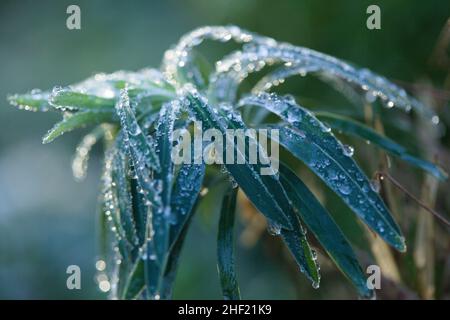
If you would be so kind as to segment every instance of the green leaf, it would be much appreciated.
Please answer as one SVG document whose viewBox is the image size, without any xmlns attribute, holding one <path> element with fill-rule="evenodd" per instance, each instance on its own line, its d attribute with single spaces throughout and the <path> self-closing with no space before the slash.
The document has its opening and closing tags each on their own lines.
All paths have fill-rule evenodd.
<svg viewBox="0 0 450 320">
<path fill-rule="evenodd" d="M 280 230 L 280 235 L 296 261 L 300 269 L 312 283 L 314 288 L 318 288 L 320 283 L 319 267 L 317 262 L 315 253 L 310 246 L 306 237 L 306 232 L 295 212 L 291 209 L 288 216 L 293 227 L 292 230 L 286 230 L 284 229 Z"/>
<path fill-rule="evenodd" d="M 303 138 L 303 133 L 299 134 L 297 130 L 286 127 L 272 126 L 280 132 L 280 144 L 288 150 L 296 157 L 302 161 L 326 183 L 368 226 L 382 237 L 386 241 L 394 247 L 401 251 L 406 251 L 404 239 L 396 224 L 391 221 L 393 221 L 388 210 L 379 195 L 371 189 L 370 183 L 353 161 L 348 161 L 341 158 L 336 152 L 332 153 L 307 138 Z"/>
<path fill-rule="evenodd" d="M 162 103 L 170 101 L 176 99 L 176 96 L 174 92 L 158 86 L 147 88 L 134 88 L 128 89 L 129 96 L 132 104 L 136 106 L 136 110 L 140 118 L 142 114 L 150 112 L 155 109 L 156 106 L 160 106 Z"/>
<path fill-rule="evenodd" d="M 223 296 L 225 300 L 241 300 L 240 292 L 235 270 L 234 255 L 234 242 L 233 237 L 235 214 L 236 204 L 237 188 L 229 188 L 223 199 L 218 231 L 217 246 L 218 270 Z"/>
<path fill-rule="evenodd" d="M 137 261 L 141 260 L 143 265 L 143 277 L 136 279 L 136 283 L 143 282 L 142 287 L 145 287 L 144 295 L 154 299 L 157 294 L 161 278 L 161 266 L 156 257 L 154 242 L 152 240 L 148 240 L 148 227 L 150 222 L 148 220 L 152 213 L 150 208 L 146 203 L 148 200 L 148 196 L 142 193 L 139 184 L 139 182 L 132 178 L 131 183 L 134 219 L 136 223 L 136 227 L 139 240 L 139 256 L 137 257 Z M 141 292 L 137 288 L 135 291 Z"/>
<path fill-rule="evenodd" d="M 163 270 L 161 265 L 158 261 L 156 254 L 155 244 L 153 240 L 147 240 L 144 250 L 144 255 L 142 259 L 144 260 L 144 273 L 145 277 L 146 293 L 148 297 L 152 299 L 156 299 L 159 295 L 159 289 L 162 279 L 161 275 Z"/>
<path fill-rule="evenodd" d="M 205 167 L 204 163 L 200 164 L 191 164 L 182 164 L 178 172 L 173 188 L 171 200 L 171 208 L 175 223 L 170 225 L 169 255 L 168 256 L 163 275 L 160 292 L 162 299 L 170 299 L 172 296 L 173 287 L 178 267 L 182 247 L 191 221 L 196 209 L 197 200 L 202 186 L 205 173 Z"/>
<path fill-rule="evenodd" d="M 147 235 L 146 236 L 147 228 L 147 218 L 149 209 L 146 203 L 146 196 L 140 192 L 141 189 L 137 180 L 135 179 L 130 179 L 130 184 L 132 197 L 133 219 L 135 222 L 136 231 L 139 242 L 139 246 L 141 247 L 144 245 Z"/>
<path fill-rule="evenodd" d="M 133 267 L 125 284 L 122 296 L 121 298 L 129 300 L 130 299 L 136 299 L 144 288 L 145 282 L 144 263 L 142 259 L 138 259 L 135 263 Z"/>
<path fill-rule="evenodd" d="M 118 282 L 117 291 L 119 296 L 121 295 L 130 266 L 131 268 L 132 258 L 132 247 L 125 237 L 123 227 L 120 220 L 120 212 L 116 189 L 116 185 L 112 184 L 113 167 L 113 163 L 115 151 L 114 149 L 108 149 L 105 155 L 105 163 L 102 178 L 103 183 L 102 194 L 102 201 L 103 211 L 112 225 L 111 231 L 115 238 L 115 245 L 119 251 L 114 253 L 113 261 L 121 260 L 120 264 L 116 270 L 116 275 L 118 278 Z"/>
<path fill-rule="evenodd" d="M 180 111 L 180 105 L 178 101 L 163 104 L 159 114 L 159 119 L 156 125 L 155 140 L 155 145 L 160 165 L 160 170 L 157 174 L 157 178 L 162 181 L 162 192 L 161 194 L 163 205 L 168 207 L 170 204 L 171 194 L 173 181 L 174 169 L 173 163 L 171 158 L 172 148 L 172 137 L 176 118 Z"/>
<path fill-rule="evenodd" d="M 123 227 L 126 238 L 130 245 L 134 246 L 139 243 L 133 215 L 131 188 L 127 178 L 128 162 L 125 157 L 121 152 L 117 152 L 114 158 L 113 163 L 112 181 L 115 183 L 116 196 L 117 196 L 120 215 L 120 222 Z"/>
<path fill-rule="evenodd" d="M 131 257 L 131 244 L 127 242 L 125 235 L 124 226 L 121 220 L 121 214 L 117 189 L 117 185 L 113 183 L 114 173 L 113 166 L 114 168 L 114 159 L 116 150 L 110 149 L 106 151 L 104 171 L 102 178 L 104 184 L 103 189 L 104 205 L 106 206 L 105 210 L 112 222 L 114 228 L 114 232 L 117 237 L 117 245 L 123 260 L 129 260 Z"/>
<path fill-rule="evenodd" d="M 176 239 L 171 248 L 167 263 L 166 264 L 161 286 L 160 290 L 162 299 L 171 299 L 175 279 L 179 263 L 179 259 L 181 254 L 182 247 L 184 243 L 185 239 L 193 214 L 189 214 L 187 218 L 183 225 L 178 237 Z"/>
<path fill-rule="evenodd" d="M 155 151 L 151 146 L 153 141 L 150 137 L 145 135 L 141 128 L 138 124 L 134 115 L 130 107 L 128 95 L 126 90 L 122 90 L 120 100 L 115 107 L 121 123 L 122 129 L 117 139 L 118 146 L 129 152 L 129 156 L 137 183 L 138 187 L 138 192 L 144 196 L 144 205 L 152 209 L 152 213 L 159 213 L 162 209 L 161 197 L 158 186 L 160 181 L 151 178 L 153 173 L 150 169 L 160 170 L 159 159 Z M 145 214 L 146 220 L 149 214 Z M 147 224 L 152 221 L 146 221 Z"/>
<path fill-rule="evenodd" d="M 445 180 L 447 178 L 447 174 L 438 166 L 428 161 L 416 157 L 408 153 L 406 149 L 392 140 L 380 134 L 371 128 L 344 116 L 325 112 L 320 112 L 315 114 L 319 119 L 324 121 L 331 126 L 331 128 L 341 131 L 347 134 L 362 138 L 382 148 L 392 154 L 409 163 L 430 173 L 441 180 Z"/>
<path fill-rule="evenodd" d="M 52 142 L 55 139 L 65 133 L 71 131 L 75 129 L 82 128 L 91 125 L 99 124 L 105 122 L 113 122 L 113 114 L 110 112 L 88 111 L 78 112 L 64 117 L 64 119 L 56 124 L 55 124 L 53 128 L 49 130 L 47 134 L 44 136 L 43 141 L 44 144 Z"/>
<path fill-rule="evenodd" d="M 312 232 L 337 266 L 347 277 L 358 290 L 361 295 L 367 298 L 372 296 L 374 292 L 367 288 L 366 282 L 366 278 L 349 243 L 329 213 L 320 203 L 304 183 L 286 166 L 280 164 L 280 178 L 283 186 L 289 195 L 291 201 L 301 219 Z"/>
<path fill-rule="evenodd" d="M 285 212 L 289 211 L 289 202 L 285 193 L 279 181 L 273 175 L 263 175 L 260 173 L 261 165 L 255 164 L 250 164 L 246 156 L 241 154 L 242 158 L 246 160 L 244 164 L 225 164 L 226 168 L 250 200 L 260 212 L 273 222 L 279 224 L 282 228 L 291 229 L 292 227 L 287 217 Z M 190 106 L 195 117 L 200 120 L 205 128 L 214 128 L 220 131 L 223 135 L 223 141 L 227 141 L 226 129 L 241 129 L 245 130 L 246 128 L 242 121 L 237 119 L 237 115 L 230 109 L 212 110 L 208 104 L 201 100 L 199 96 L 189 95 Z M 230 116 L 235 116 L 235 121 L 231 122 Z M 227 115 L 224 115 L 225 111 Z"/>
<path fill-rule="evenodd" d="M 293 99 L 288 97 L 279 97 L 273 94 L 264 94 L 257 96 L 251 96 L 242 100 L 240 105 L 247 104 L 254 105 L 266 108 L 288 122 L 292 126 L 270 126 L 270 128 L 279 130 L 279 143 L 302 161 L 326 183 L 361 219 L 387 242 L 400 251 L 405 251 L 406 247 L 400 230 L 380 196 L 372 190 L 370 182 L 353 159 L 349 148 L 341 144 L 330 131 L 330 128 L 324 125 L 307 110 L 297 105 Z"/>
<path fill-rule="evenodd" d="M 196 88 L 203 89 L 207 87 L 209 79 L 211 73 L 214 68 L 208 60 L 197 50 L 193 50 L 188 57 L 188 61 L 186 61 L 184 67 L 177 68 L 177 78 L 180 83 L 193 83 Z"/>
<path fill-rule="evenodd" d="M 131 109 L 129 97 L 126 89 L 121 91 L 120 99 L 116 106 L 117 115 L 119 116 L 123 134 L 123 140 L 126 148 L 129 148 L 136 168 L 145 165 L 147 168 L 159 171 L 160 167 L 158 156 L 156 155 L 155 150 L 151 147 L 154 143 L 150 136 L 145 135 L 138 123 L 132 110 Z"/>
<path fill-rule="evenodd" d="M 45 92 L 37 89 L 25 94 L 16 94 L 8 96 L 7 99 L 10 104 L 19 108 L 19 109 L 23 109 L 29 111 L 39 111 L 44 112 L 49 110 L 50 106 L 48 100 L 50 93 L 45 91 Z"/>
<path fill-rule="evenodd" d="M 151 179 L 153 173 L 152 168 L 158 172 L 161 169 L 158 156 L 152 147 L 153 141 L 150 137 L 146 136 L 138 124 L 134 115 L 131 109 L 127 90 L 122 90 L 119 101 L 116 105 L 116 111 L 120 119 L 122 127 L 121 133 L 118 139 L 119 146 L 129 150 L 130 158 L 137 183 L 139 202 L 135 205 L 139 210 L 136 217 L 140 223 L 146 223 L 138 228 L 139 242 L 145 241 L 142 250 L 142 258 L 144 261 L 144 274 L 146 289 L 145 293 L 147 297 L 157 299 L 161 278 L 164 263 L 162 257 L 166 247 L 165 241 L 161 241 L 167 233 L 165 229 L 161 228 L 154 229 L 154 226 L 164 225 L 162 222 L 164 221 L 161 196 L 157 185 L 161 182 L 156 179 Z"/>
<path fill-rule="evenodd" d="M 109 252 L 109 229 L 110 231 L 109 223 L 107 219 L 106 211 L 107 209 L 104 203 L 104 197 L 98 197 L 97 208 L 97 222 L 96 231 L 99 236 L 98 248 L 99 246 L 99 253 L 98 255 L 101 260 L 106 260 Z"/>
<path fill-rule="evenodd" d="M 68 110 L 72 111 L 77 110 L 108 111 L 112 112 L 114 108 L 115 103 L 115 99 L 111 99 L 103 98 L 98 96 L 77 92 L 67 88 L 61 88 L 53 91 L 49 98 L 50 105 L 57 109 L 63 110 L 64 111 Z"/>
<path fill-rule="evenodd" d="M 156 210 L 152 216 L 152 220 L 155 240 L 154 240 L 157 258 L 160 263 L 163 264 L 167 256 L 169 245 L 169 225 L 175 217 L 170 207 L 174 172 L 174 166 L 171 158 L 172 148 L 172 135 L 174 128 L 175 119 L 180 110 L 180 106 L 178 101 L 166 103 L 161 108 L 159 120 L 156 126 L 155 139 L 155 143 L 160 165 L 160 170 L 154 177 L 162 182 L 161 197 L 162 206 L 160 211 Z"/>
<path fill-rule="evenodd" d="M 92 131 L 83 137 L 83 138 L 77 146 L 72 162 L 72 171 L 74 178 L 78 181 L 82 181 L 86 177 L 90 153 L 94 145 L 103 138 L 107 135 L 108 136 L 112 127 L 104 125 L 100 125 L 95 127 Z M 105 144 L 110 140 L 106 137 Z"/>
<path fill-rule="evenodd" d="M 205 173 L 205 165 L 203 164 L 183 164 L 179 170 L 174 186 L 171 202 L 172 213 L 173 213 L 176 223 L 171 225 L 170 234 L 170 247 L 174 246 L 181 233 L 184 226 L 192 215 L 194 206 L 196 202 L 201 189 Z"/>
</svg>

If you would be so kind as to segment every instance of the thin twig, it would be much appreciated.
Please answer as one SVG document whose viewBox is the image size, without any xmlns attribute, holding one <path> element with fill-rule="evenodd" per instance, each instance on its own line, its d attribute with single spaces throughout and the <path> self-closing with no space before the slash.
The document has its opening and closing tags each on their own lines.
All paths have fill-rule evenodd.
<svg viewBox="0 0 450 320">
<path fill-rule="evenodd" d="M 376 177 L 381 180 L 385 177 L 395 186 L 405 193 L 408 197 L 412 199 L 416 202 L 423 208 L 445 224 L 450 227 L 450 223 L 447 219 L 437 212 L 428 206 L 402 186 L 399 182 L 388 173 L 387 172 L 383 172 L 377 171 L 375 174 Z"/>
</svg>

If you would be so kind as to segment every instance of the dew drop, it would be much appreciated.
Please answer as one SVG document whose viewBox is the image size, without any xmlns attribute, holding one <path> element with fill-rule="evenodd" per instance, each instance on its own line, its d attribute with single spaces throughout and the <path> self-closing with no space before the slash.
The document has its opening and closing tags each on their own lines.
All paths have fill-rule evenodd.
<svg viewBox="0 0 450 320">
<path fill-rule="evenodd" d="M 371 91 L 369 91 L 365 94 L 365 98 L 368 103 L 372 103 L 375 102 L 376 98 L 377 97 L 375 92 Z"/>
<path fill-rule="evenodd" d="M 436 115 L 432 117 L 431 122 L 435 125 L 439 124 L 440 120 L 438 116 L 437 117 Z"/>
<path fill-rule="evenodd" d="M 96 269 L 99 271 L 104 271 L 106 267 L 106 264 L 104 260 L 98 260 L 95 265 Z"/>
<path fill-rule="evenodd" d="M 343 145 L 342 150 L 343 148 L 343 152 L 345 156 L 349 157 L 353 156 L 354 150 L 354 148 L 348 145 Z"/>
<path fill-rule="evenodd" d="M 277 236 L 281 234 L 281 227 L 278 223 L 270 221 L 268 221 L 268 224 L 267 229 L 270 235 Z"/>
<path fill-rule="evenodd" d="M 370 181 L 370 187 L 374 192 L 379 193 L 380 189 L 380 183 L 378 179 L 375 179 Z"/>
<path fill-rule="evenodd" d="M 321 125 L 321 131 L 325 133 L 330 132 L 331 132 L 331 127 L 327 125 L 328 124 L 322 122 Z"/>
<path fill-rule="evenodd" d="M 341 184 L 343 185 L 338 186 L 339 190 L 342 194 L 347 195 L 351 194 L 352 190 L 350 186 L 346 184 Z"/>
<path fill-rule="evenodd" d="M 368 192 L 371 190 L 370 186 L 366 183 L 364 183 L 362 187 L 363 192 L 367 193 Z"/>
<path fill-rule="evenodd" d="M 380 233 L 384 233 L 384 231 L 385 231 L 383 222 L 379 221 L 378 220 L 377 225 L 378 230 Z"/>
<path fill-rule="evenodd" d="M 103 292 L 107 292 L 111 289 L 111 285 L 109 281 L 108 280 L 104 280 L 99 283 L 99 289 Z"/>
</svg>

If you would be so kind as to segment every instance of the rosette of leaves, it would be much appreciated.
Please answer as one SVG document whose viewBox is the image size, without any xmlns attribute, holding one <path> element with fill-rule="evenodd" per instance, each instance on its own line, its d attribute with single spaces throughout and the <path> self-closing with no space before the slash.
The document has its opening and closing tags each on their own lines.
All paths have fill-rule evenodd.
<svg viewBox="0 0 450 320">
<path fill-rule="evenodd" d="M 280 171 L 274 175 L 260 175 L 261 165 L 250 163 L 247 153 L 241 155 L 245 161 L 241 164 L 206 165 L 204 161 L 174 165 L 171 156 L 174 145 L 171 134 L 177 129 L 190 131 L 198 120 L 204 129 L 216 128 L 225 136 L 226 129 L 266 128 L 279 130 L 278 143 L 295 158 L 303 163 L 354 212 L 357 217 L 388 244 L 402 252 L 406 250 L 405 240 L 399 227 L 371 181 L 353 158 L 353 148 L 342 143 L 332 132 L 337 131 L 362 138 L 390 154 L 441 179 L 446 179 L 445 173 L 434 164 L 410 154 L 406 148 L 354 119 L 334 113 L 314 113 L 291 97 L 269 92 L 271 88 L 290 76 L 311 74 L 332 85 L 349 98 L 361 96 L 372 101 L 378 100 L 388 108 L 396 107 L 425 118 L 437 125 L 440 119 L 433 111 L 407 95 L 403 89 L 366 69 L 360 69 L 331 56 L 257 35 L 234 26 L 200 28 L 182 37 L 178 44 L 166 52 L 161 69 L 146 69 L 136 72 L 119 71 L 112 74 L 97 74 L 86 80 L 65 88 L 57 87 L 51 91 L 34 90 L 29 93 L 9 96 L 10 103 L 26 110 L 62 112 L 63 118 L 42 138 L 45 144 L 65 133 L 86 126 L 95 127 L 77 147 L 73 165 L 75 178 L 84 178 L 90 149 L 97 141 L 104 141 L 105 151 L 100 206 L 103 231 L 112 247 L 104 253 L 112 283 L 112 297 L 122 299 L 170 299 L 184 239 L 204 190 L 212 189 L 222 180 L 230 185 L 222 196 L 217 242 L 217 253 L 219 277 L 225 299 L 240 299 L 240 294 L 234 265 L 233 236 L 237 189 L 241 190 L 267 220 L 271 233 L 280 236 L 292 254 L 301 271 L 317 289 L 320 281 L 318 261 L 306 234 L 308 229 L 337 267 L 354 286 L 360 296 L 370 297 L 374 294 L 366 285 L 366 277 L 349 242 L 330 214 L 292 169 L 280 161 Z M 211 66 L 195 49 L 205 40 L 237 42 L 241 47 Z M 248 93 L 240 85 L 249 74 L 261 71 L 269 69 Z M 247 143 L 259 143 L 250 136 Z"/>
</svg>

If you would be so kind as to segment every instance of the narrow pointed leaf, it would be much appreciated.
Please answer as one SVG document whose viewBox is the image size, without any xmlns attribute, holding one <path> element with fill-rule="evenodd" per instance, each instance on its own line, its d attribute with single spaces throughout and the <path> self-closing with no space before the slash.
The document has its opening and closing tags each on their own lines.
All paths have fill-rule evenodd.
<svg viewBox="0 0 450 320">
<path fill-rule="evenodd" d="M 371 128 L 344 116 L 334 114 L 326 112 L 321 112 L 315 114 L 319 119 L 326 122 L 332 128 L 347 134 L 362 138 L 382 148 L 391 154 L 394 155 L 407 162 L 432 174 L 439 179 L 444 180 L 447 178 L 447 174 L 438 166 L 428 161 L 416 157 L 408 153 L 406 149 L 392 140 L 380 134 Z"/>
<path fill-rule="evenodd" d="M 67 116 L 61 121 L 56 124 L 43 138 L 43 142 L 44 144 L 52 142 L 55 139 L 63 134 L 71 131 L 77 129 L 85 127 L 89 125 L 93 125 L 102 123 L 107 122 L 113 122 L 113 114 L 110 112 L 94 112 L 86 111 L 84 112 L 78 112 L 71 115 Z"/>
<path fill-rule="evenodd" d="M 226 168 L 251 201 L 253 202 L 257 209 L 273 222 L 279 224 L 282 228 L 291 229 L 292 227 L 286 216 L 285 212 L 289 210 L 287 197 L 278 180 L 273 175 L 261 175 L 260 171 L 261 165 L 250 164 L 247 158 L 244 154 L 245 164 L 229 164 L 225 163 Z M 242 121 L 236 120 L 233 124 L 229 118 L 222 113 L 219 114 L 219 110 L 214 110 L 198 96 L 190 95 L 189 98 L 192 111 L 197 119 L 202 122 L 205 129 L 212 128 L 219 130 L 223 135 L 223 141 L 227 141 L 226 129 L 246 129 Z M 230 116 L 238 116 L 230 109 L 225 112 Z"/>
<path fill-rule="evenodd" d="M 189 214 L 180 231 L 178 236 L 175 241 L 171 247 L 169 256 L 165 268 L 162 280 L 161 288 L 160 292 L 163 299 L 171 299 L 172 297 L 173 288 L 178 268 L 181 252 L 185 239 L 193 214 Z"/>
<path fill-rule="evenodd" d="M 125 286 L 123 292 L 122 298 L 127 300 L 134 299 L 141 293 L 145 285 L 144 263 L 142 259 L 138 259 L 135 263 L 131 271 L 127 280 L 126 281 Z"/>
<path fill-rule="evenodd" d="M 280 144 L 288 150 L 296 157 L 302 161 L 326 183 L 368 226 L 382 237 L 386 241 L 394 247 L 401 251 L 406 251 L 404 239 L 396 224 L 393 225 L 391 221 L 387 216 L 389 212 L 384 203 L 377 193 L 371 189 L 370 183 L 367 178 L 360 173 L 351 163 L 343 163 L 336 154 L 330 153 L 313 143 L 309 140 L 302 137 L 303 133 L 299 134 L 295 129 L 273 126 L 279 130 Z"/>
<path fill-rule="evenodd" d="M 369 297 L 373 295 L 373 291 L 369 290 L 366 284 L 366 278 L 349 243 L 327 210 L 319 202 L 308 188 L 290 169 L 285 166 L 281 165 L 280 172 L 280 178 L 283 185 L 289 195 L 293 205 L 297 210 L 297 212 L 301 219 L 312 232 L 327 252 L 338 268 L 342 271 L 358 290 L 359 294 L 365 297 Z"/>
<path fill-rule="evenodd" d="M 18 107 L 19 109 L 23 109 L 29 111 L 39 111 L 44 112 L 49 110 L 50 106 L 48 100 L 50 93 L 46 91 L 36 90 L 32 90 L 31 92 L 23 94 L 17 94 L 11 95 L 7 97 L 9 103 L 14 106 Z"/>
<path fill-rule="evenodd" d="M 147 220 L 149 209 L 146 203 L 146 197 L 141 193 L 141 189 L 137 180 L 135 179 L 130 179 L 130 191 L 132 195 L 132 205 L 133 219 L 135 222 L 136 231 L 139 242 L 139 247 L 142 247 L 144 245 L 147 235 L 146 236 L 147 228 Z"/>
<path fill-rule="evenodd" d="M 137 257 L 137 261 L 142 261 L 142 267 L 138 266 L 144 270 L 139 273 L 139 277 L 134 280 L 136 289 L 132 292 L 143 292 L 144 296 L 150 298 L 154 298 L 157 294 L 160 283 L 162 270 L 161 264 L 157 260 L 155 246 L 153 239 L 149 241 L 149 229 L 150 219 L 152 214 L 152 210 L 146 202 L 148 201 L 148 195 L 142 194 L 138 181 L 131 179 L 131 188 L 132 194 L 134 219 L 136 223 L 136 228 L 139 241 L 139 256 Z M 145 291 L 139 289 L 141 285 L 143 290 L 145 287 Z"/>
<path fill-rule="evenodd" d="M 172 137 L 175 119 L 180 110 L 180 103 L 176 100 L 169 103 L 165 103 L 161 108 L 159 121 L 156 126 L 155 139 L 156 147 L 160 165 L 160 171 L 156 174 L 156 178 L 162 182 L 160 195 L 162 204 L 161 210 L 155 210 L 152 217 L 154 236 L 155 249 L 158 260 L 161 264 L 165 261 L 168 252 L 169 244 L 169 225 L 173 222 L 174 216 L 170 206 L 174 173 L 174 166 L 171 158 L 172 146 Z"/>
<path fill-rule="evenodd" d="M 143 193 L 145 200 L 145 205 L 150 206 L 155 213 L 161 210 L 161 199 L 158 185 L 160 184 L 160 181 L 151 178 L 153 169 L 159 172 L 160 168 L 159 159 L 155 151 L 151 146 L 154 142 L 150 137 L 145 135 L 138 123 L 131 109 L 128 95 L 126 90 L 122 90 L 120 99 L 116 106 L 116 111 L 120 119 L 122 130 L 117 140 L 119 145 L 126 150 L 128 150 L 136 179 L 139 187 L 139 193 Z"/>
<path fill-rule="evenodd" d="M 145 285 L 147 297 L 151 299 L 155 299 L 159 294 L 159 287 L 161 283 L 162 267 L 156 256 L 155 244 L 152 240 L 148 240 L 144 249 L 144 254 L 142 258 L 144 261 L 144 267 Z"/>
<path fill-rule="evenodd" d="M 238 85 L 251 73 L 261 70 L 264 66 L 279 63 L 285 64 L 280 71 L 274 71 L 278 73 L 276 82 L 280 83 L 285 79 L 283 72 L 287 76 L 299 73 L 303 75 L 310 70 L 321 74 L 330 80 L 337 79 L 339 83 L 343 80 L 354 86 L 359 87 L 361 92 L 368 92 L 375 97 L 379 97 L 384 104 L 389 108 L 397 106 L 407 111 L 413 109 L 426 116 L 431 120 L 438 119 L 434 111 L 407 95 L 406 91 L 383 77 L 374 73 L 367 69 L 359 69 L 337 58 L 307 48 L 295 46 L 287 43 L 279 43 L 272 39 L 262 39 L 251 43 L 243 47 L 243 50 L 237 50 L 227 56 L 217 64 L 217 71 L 211 77 L 211 90 L 220 101 L 235 101 Z M 290 73 L 291 69 L 302 71 Z"/>
<path fill-rule="evenodd" d="M 117 112 L 121 120 L 122 130 L 117 140 L 118 145 L 126 150 L 129 150 L 129 157 L 134 173 L 134 179 L 132 180 L 131 189 L 133 193 L 133 205 L 134 219 L 136 222 L 136 230 L 141 251 L 138 258 L 143 260 L 144 268 L 145 291 L 143 293 L 147 298 L 156 299 L 161 278 L 162 266 L 162 262 L 157 260 L 157 252 L 155 243 L 156 231 L 153 227 L 160 219 L 162 215 L 155 213 L 160 213 L 162 209 L 162 204 L 158 186 L 159 181 L 151 178 L 152 172 L 152 168 L 159 167 L 159 160 L 156 154 L 149 144 L 148 137 L 143 132 L 137 123 L 130 107 L 127 92 L 123 89 L 120 102 L 116 105 Z"/>
<path fill-rule="evenodd" d="M 205 164 L 183 164 L 178 173 L 175 183 L 171 201 L 171 207 L 176 223 L 171 226 L 170 233 L 170 247 L 172 247 L 179 237 L 185 224 L 193 213 L 193 209 L 201 189 L 205 172 Z"/>
<path fill-rule="evenodd" d="M 292 208 L 288 214 L 289 220 L 293 227 L 292 230 L 281 229 L 280 232 L 281 237 L 287 246 L 298 265 L 300 269 L 312 283 L 315 288 L 319 288 L 320 281 L 319 266 L 315 254 L 309 244 L 306 237 L 306 231 L 302 225 L 297 215 Z"/>
<path fill-rule="evenodd" d="M 89 158 L 92 147 L 105 135 L 105 128 L 100 125 L 93 130 L 83 138 L 76 148 L 76 152 L 72 161 L 72 172 L 74 177 L 77 181 L 81 181 L 85 178 L 87 173 L 88 163 Z"/>
<path fill-rule="evenodd" d="M 240 105 L 246 104 L 255 105 L 266 108 L 288 122 L 293 127 L 279 126 L 270 127 L 279 130 L 280 144 L 288 150 L 296 157 L 302 161 L 324 181 L 355 212 L 362 220 L 391 245 L 401 251 L 405 251 L 406 247 L 400 230 L 380 196 L 371 189 L 370 182 L 353 159 L 351 150 L 340 143 L 330 131 L 330 128 L 323 124 L 308 111 L 297 105 L 292 98 L 284 97 L 279 97 L 273 94 L 262 94 L 258 96 L 250 96 L 242 100 Z"/>
<path fill-rule="evenodd" d="M 94 95 L 86 94 L 79 92 L 73 91 L 67 88 L 60 88 L 58 89 L 54 89 L 53 93 L 50 95 L 49 102 L 54 108 L 64 110 L 81 110 L 104 111 L 108 111 L 112 112 L 114 108 L 115 103 L 115 99 L 110 99 L 99 97 Z"/>
<path fill-rule="evenodd" d="M 129 97 L 126 89 L 121 91 L 120 101 L 116 105 L 116 111 L 119 117 L 124 137 L 124 141 L 129 147 L 135 162 L 136 162 L 136 166 L 140 166 L 144 165 L 157 171 L 160 170 L 159 160 L 151 145 L 153 145 L 153 141 L 149 136 L 145 135 L 138 123 L 131 109 Z"/>
<path fill-rule="evenodd" d="M 226 193 L 223 199 L 221 213 L 219 221 L 217 244 L 218 270 L 223 296 L 225 300 L 241 300 L 240 292 L 235 270 L 234 255 L 234 225 L 236 204 L 237 188 L 230 188 Z"/>
<path fill-rule="evenodd" d="M 118 202 L 120 213 L 120 221 L 125 233 L 126 238 L 131 245 L 134 246 L 140 242 L 137 235 L 133 213 L 131 190 L 129 182 L 127 178 L 127 162 L 123 154 L 117 152 L 113 161 L 113 171 L 112 175 L 113 181 L 117 194 Z"/>
<path fill-rule="evenodd" d="M 136 110 L 139 115 L 148 113 L 152 111 L 165 102 L 171 101 L 177 98 L 173 92 L 168 90 L 160 87 L 156 87 L 144 88 L 140 88 L 128 89 L 128 91 L 131 103 L 136 106 Z"/>
<path fill-rule="evenodd" d="M 207 86 L 209 76 L 214 67 L 210 64 L 207 60 L 199 51 L 193 50 L 187 59 L 190 61 L 184 61 L 184 67 L 177 69 L 177 78 L 180 83 L 193 83 L 196 88 L 203 89 Z"/>
</svg>

